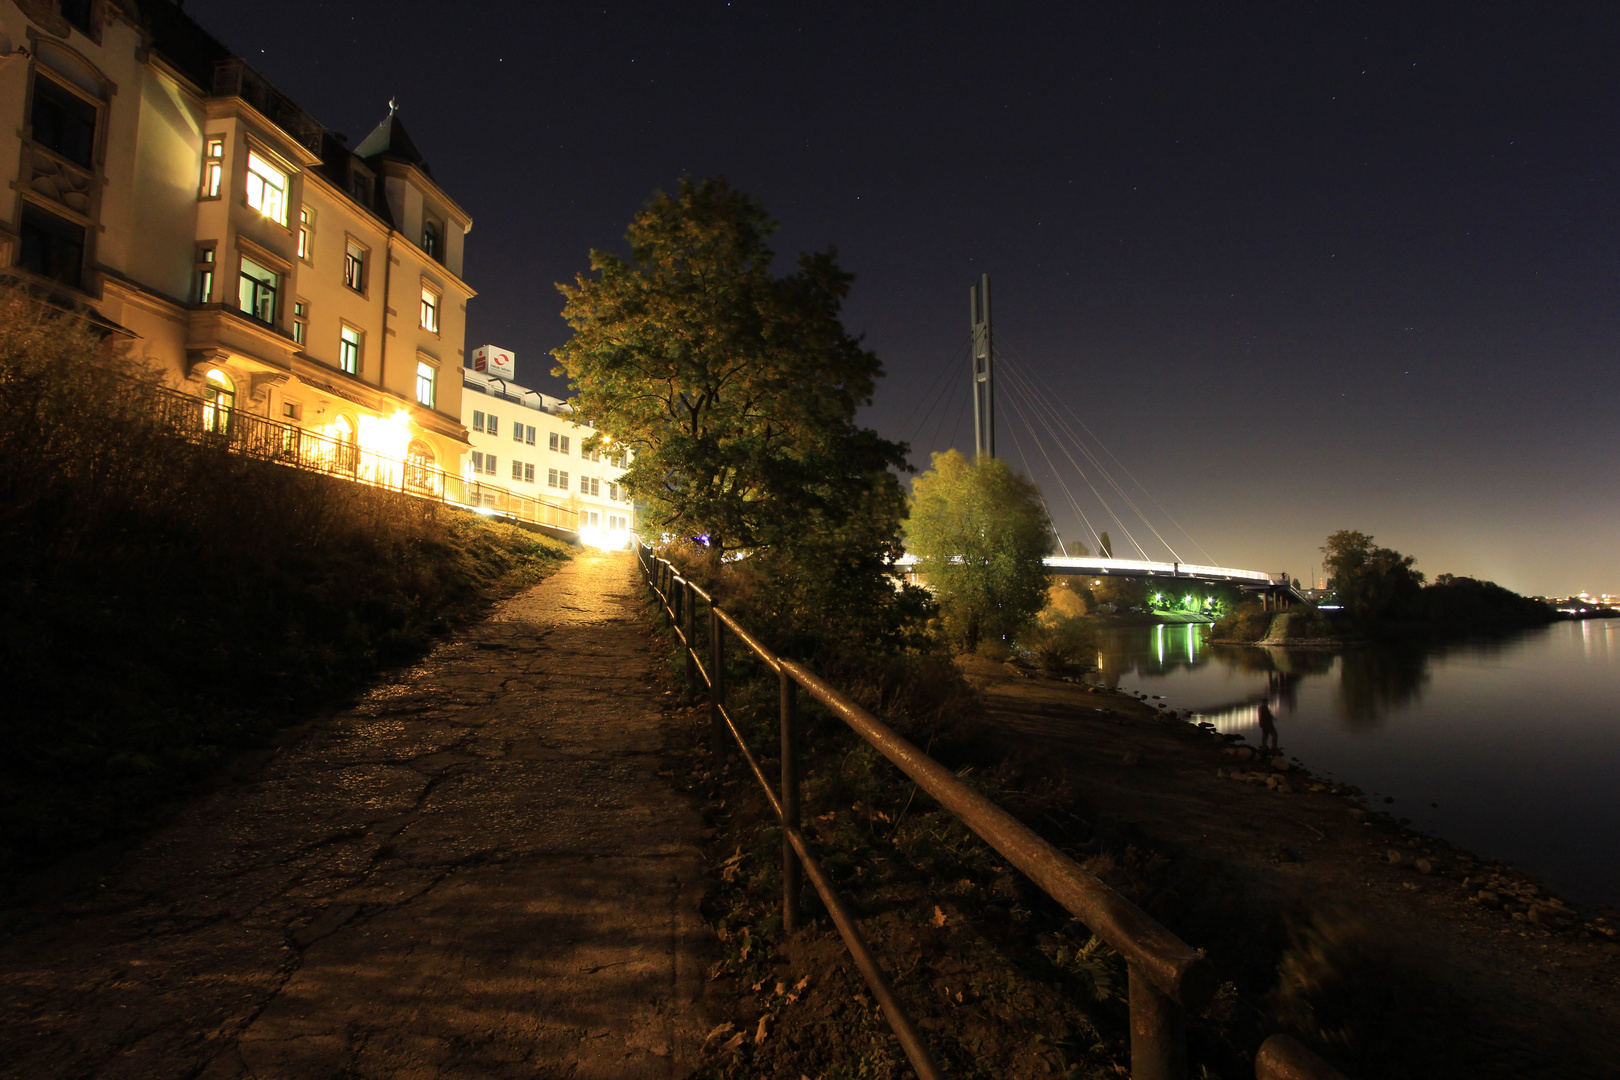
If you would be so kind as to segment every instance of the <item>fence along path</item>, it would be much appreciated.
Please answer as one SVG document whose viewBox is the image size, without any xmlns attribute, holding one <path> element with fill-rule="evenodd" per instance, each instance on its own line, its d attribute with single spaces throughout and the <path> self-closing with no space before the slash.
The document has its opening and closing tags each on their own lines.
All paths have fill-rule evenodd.
<svg viewBox="0 0 1620 1080">
<path fill-rule="evenodd" d="M 290 424 L 247 413 L 218 399 L 206 399 L 167 389 L 152 391 L 153 414 L 160 426 L 173 435 L 194 443 L 216 445 L 252 458 L 299 469 L 334 476 L 416 497 L 479 510 L 572 534 L 578 532 L 578 512 L 567 506 L 451 473 L 423 461 L 391 457 L 359 445 Z"/>
<path fill-rule="evenodd" d="M 637 549 L 641 568 L 681 641 L 688 690 L 695 696 L 701 685 L 707 689 L 711 716 L 711 738 L 718 757 L 725 753 L 730 735 L 782 825 L 783 925 L 790 932 L 803 923 L 799 903 L 801 871 L 814 887 L 920 1080 L 943 1080 L 939 1067 L 861 934 L 855 917 L 840 901 L 801 832 L 797 694 L 801 687 L 1127 960 L 1132 1080 L 1185 1080 L 1188 1074 L 1185 1031 L 1186 1010 L 1199 1011 L 1208 1004 L 1219 984 L 1207 959 L 1102 881 L 1092 875 L 870 713 L 800 664 L 773 654 L 706 593 L 645 545 Z M 733 717 L 725 690 L 727 631 L 779 676 L 780 762 L 779 791 L 767 777 Z M 1287 1035 L 1274 1035 L 1262 1046 L 1256 1060 L 1256 1080 L 1344 1080 L 1339 1073 Z M 705 606 L 706 661 L 699 651 L 696 610 L 700 600 Z"/>
</svg>

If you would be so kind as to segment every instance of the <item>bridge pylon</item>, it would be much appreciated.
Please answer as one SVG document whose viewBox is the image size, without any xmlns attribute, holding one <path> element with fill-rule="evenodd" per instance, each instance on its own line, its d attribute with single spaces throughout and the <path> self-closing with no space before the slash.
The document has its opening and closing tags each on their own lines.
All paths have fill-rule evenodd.
<svg viewBox="0 0 1620 1080">
<path fill-rule="evenodd" d="M 970 321 L 972 340 L 970 355 L 972 378 L 970 389 L 973 395 L 975 432 L 975 458 L 995 458 L 994 387 L 994 355 L 991 322 L 990 281 L 987 273 L 981 275 L 980 285 L 970 286 Z"/>
</svg>

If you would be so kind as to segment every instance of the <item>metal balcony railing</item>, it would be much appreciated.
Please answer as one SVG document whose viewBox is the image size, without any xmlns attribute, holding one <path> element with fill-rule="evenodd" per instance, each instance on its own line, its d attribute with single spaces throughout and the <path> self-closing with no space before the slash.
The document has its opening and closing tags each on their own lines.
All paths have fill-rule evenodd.
<svg viewBox="0 0 1620 1080">
<path fill-rule="evenodd" d="M 215 97 L 240 97 L 314 153 L 321 151 L 321 138 L 326 129 L 292 100 L 281 92 L 240 58 L 232 58 L 215 64 L 212 92 Z"/>
<path fill-rule="evenodd" d="M 423 462 L 388 457 L 343 440 L 241 411 L 222 397 L 204 399 L 169 389 L 154 391 L 153 410 L 160 425 L 171 434 L 196 443 L 220 446 L 248 457 L 344 479 L 564 531 L 578 533 L 578 512 L 572 508 L 448 472 Z"/>
</svg>

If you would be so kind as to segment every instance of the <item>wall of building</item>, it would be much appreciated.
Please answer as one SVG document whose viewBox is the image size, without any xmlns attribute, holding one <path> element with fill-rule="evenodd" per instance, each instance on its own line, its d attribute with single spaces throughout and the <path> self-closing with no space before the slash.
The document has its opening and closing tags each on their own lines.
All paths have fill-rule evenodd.
<svg viewBox="0 0 1620 1080">
<path fill-rule="evenodd" d="M 32 54 L 0 58 L 0 179 L 11 180 L 12 199 L 0 199 L 0 271 L 57 295 L 67 305 L 91 308 L 130 333 L 133 351 L 160 366 L 174 385 L 198 392 L 211 370 L 224 373 L 235 392 L 235 408 L 330 435 L 346 430 L 387 444 L 367 447 L 394 457 L 425 449 L 438 467 L 458 474 L 468 442 L 460 417 L 466 305 L 475 293 L 459 276 L 463 237 L 472 221 L 414 162 L 383 157 L 361 165 L 296 109 L 292 131 L 265 117 L 248 97 L 263 102 L 244 78 L 229 95 L 214 95 L 214 65 L 236 63 L 225 54 L 173 58 L 115 3 L 99 4 L 92 34 L 66 24 L 50 0 L 0 0 L 0 30 Z M 89 169 L 67 168 L 54 152 L 32 138 L 30 100 L 38 70 L 48 69 L 97 108 L 95 155 Z M 87 229 L 84 272 L 75 282 L 51 281 L 17 264 L 19 218 L 27 200 Z M 286 176 L 286 221 L 277 221 L 248 204 L 248 152 L 273 162 Z M 237 289 L 244 255 L 278 274 L 277 303 L 266 321 L 242 313 Z M 384 201 L 372 208 L 348 194 L 345 169 L 373 174 L 400 211 L 391 222 Z M 203 191 L 206 144 L 212 137 L 224 140 L 223 180 L 217 199 Z M 357 372 L 342 371 L 339 336 L 345 323 L 361 332 L 362 354 Z M 350 289 L 343 278 L 347 244 L 352 238 L 368 253 L 362 286 Z M 422 222 L 429 217 L 442 226 L 439 260 L 422 252 Z M 47 165 L 90 192 L 63 196 L 38 174 Z M 437 329 L 422 326 L 421 297 L 424 281 L 439 295 Z M 212 247 L 212 290 L 200 295 L 199 249 Z M 431 403 L 418 402 L 418 364 L 436 372 Z M 309 208 L 313 217 L 306 250 L 299 254 L 300 209 Z"/>
<path fill-rule="evenodd" d="M 473 370 L 462 371 L 466 389 L 462 401 L 464 425 L 468 428 L 472 451 L 466 462 L 467 475 L 521 494 L 553 501 L 582 513 L 581 530 L 597 529 L 613 544 L 635 528 L 633 505 L 617 485 L 627 465 L 614 466 L 610 447 L 587 456 L 583 446 L 597 431 L 575 422 L 565 402 Z M 514 475 L 514 463 L 526 468 L 522 475 Z M 487 468 L 489 456 L 496 458 L 493 473 Z M 491 416 L 498 422 L 493 434 L 489 431 Z M 485 467 L 475 474 L 475 462 Z"/>
</svg>

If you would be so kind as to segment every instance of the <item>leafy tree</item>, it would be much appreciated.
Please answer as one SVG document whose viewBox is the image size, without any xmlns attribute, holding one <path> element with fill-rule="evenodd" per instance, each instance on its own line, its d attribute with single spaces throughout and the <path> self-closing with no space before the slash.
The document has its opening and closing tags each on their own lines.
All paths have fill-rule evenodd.
<svg viewBox="0 0 1620 1080">
<path fill-rule="evenodd" d="M 1413 613 L 1425 576 L 1413 568 L 1416 558 L 1374 545 L 1372 536 L 1352 530 L 1340 530 L 1330 535 L 1322 549 L 1329 587 L 1335 591 L 1342 606 L 1353 616 L 1370 620 L 1394 618 Z"/>
<path fill-rule="evenodd" d="M 743 549 L 755 554 L 790 546 L 809 530 L 823 535 L 845 529 L 854 514 L 879 510 L 880 518 L 849 539 L 877 566 L 897 542 L 901 499 L 894 469 L 904 467 L 904 448 L 854 424 L 856 409 L 870 401 L 882 365 L 841 325 L 839 313 L 854 277 L 838 266 L 835 251 L 801 254 L 795 272 L 775 277 L 768 239 L 776 227 L 758 201 L 715 178 L 682 182 L 675 196 L 658 192 L 635 217 L 627 233 L 631 258 L 592 250 L 593 277 L 581 273 L 573 285 L 559 285 L 573 337 L 553 354 L 570 380 L 576 409 L 616 444 L 634 451 L 623 485 L 644 506 L 643 519 L 652 531 L 704 537 L 715 552 Z"/>
<path fill-rule="evenodd" d="M 907 549 L 920 560 L 918 569 L 934 588 L 947 634 L 957 646 L 971 651 L 984 639 L 1009 639 L 1030 623 L 1045 605 L 1048 582 L 1042 559 L 1051 548 L 1051 535 L 1037 487 L 998 459 L 984 458 L 973 464 L 953 450 L 932 455 L 932 469 L 914 479 L 910 517 L 906 527 Z"/>
</svg>

